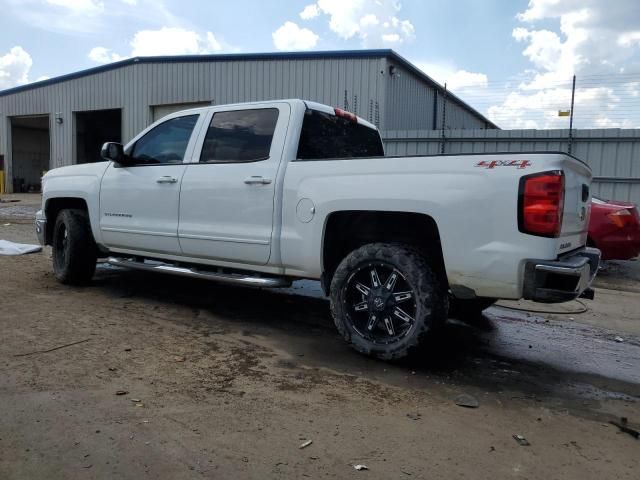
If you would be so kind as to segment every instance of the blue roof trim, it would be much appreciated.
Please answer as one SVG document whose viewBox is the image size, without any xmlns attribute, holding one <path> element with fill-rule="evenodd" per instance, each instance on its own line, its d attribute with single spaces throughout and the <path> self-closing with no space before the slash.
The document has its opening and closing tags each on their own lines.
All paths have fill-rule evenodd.
<svg viewBox="0 0 640 480">
<path fill-rule="evenodd" d="M 0 97 L 48 86 L 137 64 L 148 63 L 168 63 L 233 61 L 305 59 L 328 58 L 388 58 L 397 62 L 424 81 L 428 83 L 443 94 L 444 90 L 443 86 L 424 73 L 410 62 L 391 49 L 371 49 L 365 50 L 310 51 L 302 52 L 282 52 L 260 53 L 234 54 L 192 55 L 136 57 L 71 73 L 52 78 L 23 85 L 0 91 Z M 489 125 L 495 128 L 500 128 L 479 112 L 447 90 L 447 98 L 455 102 L 476 115 Z"/>
</svg>

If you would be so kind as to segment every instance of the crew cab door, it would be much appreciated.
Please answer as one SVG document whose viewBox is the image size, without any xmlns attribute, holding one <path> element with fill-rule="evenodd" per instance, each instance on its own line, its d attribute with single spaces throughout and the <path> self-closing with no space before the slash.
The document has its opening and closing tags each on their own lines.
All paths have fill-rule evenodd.
<svg viewBox="0 0 640 480">
<path fill-rule="evenodd" d="M 106 246 L 115 250 L 153 252 L 176 255 L 181 253 L 177 234 L 179 197 L 182 178 L 186 168 L 185 161 L 191 160 L 194 149 L 199 118 L 207 114 L 191 113 L 183 115 L 176 114 L 145 131 L 127 148 L 127 152 L 133 159 L 133 164 L 124 166 L 113 163 L 108 167 L 101 182 L 100 201 L 100 227 L 103 241 Z"/>
<path fill-rule="evenodd" d="M 290 105 L 283 103 L 226 108 L 222 107 L 212 112 L 207 120 L 208 126 L 203 132 L 198 143 L 202 145 L 198 162 L 188 165 L 184 176 L 180 200 L 179 238 L 183 254 L 187 256 L 259 265 L 268 263 L 271 249 L 276 186 L 290 113 Z"/>
</svg>

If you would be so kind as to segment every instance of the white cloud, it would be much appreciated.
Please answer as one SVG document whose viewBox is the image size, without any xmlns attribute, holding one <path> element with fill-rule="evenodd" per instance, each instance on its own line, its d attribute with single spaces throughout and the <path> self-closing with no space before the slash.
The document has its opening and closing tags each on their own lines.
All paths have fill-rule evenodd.
<svg viewBox="0 0 640 480">
<path fill-rule="evenodd" d="M 362 28 L 366 28 L 378 25 L 380 22 L 377 17 L 376 15 L 371 13 L 364 16 L 360 19 L 359 23 Z"/>
<path fill-rule="evenodd" d="M 215 52 L 219 52 L 223 50 L 224 48 L 222 44 L 220 42 L 215 36 L 212 32 L 207 32 L 206 39 L 207 37 L 207 51 L 212 53 Z"/>
<path fill-rule="evenodd" d="M 531 0 L 526 11 L 517 14 L 518 19 L 523 22 L 531 22 L 537 20 L 541 20 L 557 13 L 562 0 Z"/>
<path fill-rule="evenodd" d="M 329 28 L 342 39 L 347 40 L 355 37 L 359 38 L 363 46 L 367 47 L 399 45 L 414 38 L 415 34 L 415 28 L 409 20 L 402 20 L 397 17 L 401 9 L 400 3 L 396 0 L 378 0 L 374 1 L 360 0 L 319 0 L 315 5 L 318 12 L 329 16 Z"/>
<path fill-rule="evenodd" d="M 468 88 L 480 88 L 487 87 L 488 82 L 488 78 L 486 74 L 474 72 L 469 72 L 465 70 L 458 70 L 447 80 L 447 86 L 453 91 Z"/>
<path fill-rule="evenodd" d="M 622 34 L 618 37 L 618 44 L 624 47 L 633 47 L 635 44 L 640 45 L 640 31 L 635 31 L 631 32 L 626 32 Z"/>
<path fill-rule="evenodd" d="M 439 83 L 444 85 L 446 83 L 449 90 L 454 91 L 466 89 L 480 89 L 486 87 L 488 83 L 488 79 L 487 74 L 475 72 L 470 72 L 466 70 L 456 68 L 453 64 L 440 63 L 418 62 L 415 65 L 427 75 Z"/>
<path fill-rule="evenodd" d="M 132 48 L 130 56 L 147 56 L 170 55 L 201 54 L 206 54 L 215 53 L 223 51 L 238 51 L 238 49 L 228 44 L 211 32 L 207 32 L 204 37 L 197 32 L 177 27 L 163 27 L 157 30 L 143 30 L 136 33 L 130 43 Z"/>
<path fill-rule="evenodd" d="M 122 55 L 102 46 L 94 47 L 88 54 L 88 58 L 97 63 L 109 63 L 136 56 L 188 55 L 193 54 L 204 54 L 217 53 L 223 51 L 238 51 L 235 47 L 230 46 L 210 32 L 205 33 L 204 37 L 197 32 L 176 27 L 163 27 L 157 30 L 143 30 L 136 33 L 130 43 L 131 49 L 129 55 Z"/>
<path fill-rule="evenodd" d="M 531 25 L 537 21 L 559 21 L 559 34 L 545 29 L 529 29 L 520 27 L 513 30 L 514 39 L 528 44 L 523 53 L 537 68 L 541 76 L 547 74 L 550 83 L 560 75 L 617 73 L 622 66 L 640 72 L 640 61 L 637 47 L 640 41 L 640 3 L 636 0 L 617 0 L 613 2 L 605 2 L 598 0 L 531 0 L 527 9 L 518 15 L 518 19 Z"/>
<path fill-rule="evenodd" d="M 382 39 L 383 43 L 388 44 L 398 44 L 402 42 L 402 40 L 399 34 L 395 33 L 391 33 L 389 34 L 384 34 L 382 35 Z"/>
<path fill-rule="evenodd" d="M 287 21 L 282 26 L 272 33 L 273 42 L 275 47 L 279 50 L 304 50 L 312 48 L 318 43 L 319 36 L 312 31 L 306 28 L 302 28 L 293 22 Z"/>
<path fill-rule="evenodd" d="M 318 16 L 320 13 L 318 6 L 315 4 L 309 4 L 311 5 L 307 5 L 299 15 L 304 20 L 309 20 Z"/>
<path fill-rule="evenodd" d="M 0 90 L 24 84 L 29 82 L 28 75 L 33 62 L 31 56 L 21 46 L 15 46 L 9 50 L 9 52 L 0 57 Z"/>
<path fill-rule="evenodd" d="M 104 47 L 95 47 L 89 52 L 88 57 L 91 60 L 97 63 L 109 63 L 118 61 L 127 58 L 120 55 Z"/>
<path fill-rule="evenodd" d="M 193 54 L 200 53 L 201 47 L 201 37 L 195 32 L 175 27 L 163 27 L 158 30 L 146 30 L 138 31 L 134 36 L 131 42 L 132 49 L 131 56 L 147 56 L 170 55 Z"/>
<path fill-rule="evenodd" d="M 524 49 L 523 53 L 536 67 L 548 70 L 552 70 L 558 67 L 558 62 L 562 54 L 562 42 L 559 36 L 554 32 L 547 30 L 530 31 L 525 28 L 520 27 L 513 30 L 513 37 L 519 42 L 529 42 L 528 46 Z"/>
<path fill-rule="evenodd" d="M 626 83 L 623 85 L 625 93 L 631 97 L 636 98 L 640 97 L 640 82 L 636 81 L 637 82 L 630 82 Z"/>
</svg>

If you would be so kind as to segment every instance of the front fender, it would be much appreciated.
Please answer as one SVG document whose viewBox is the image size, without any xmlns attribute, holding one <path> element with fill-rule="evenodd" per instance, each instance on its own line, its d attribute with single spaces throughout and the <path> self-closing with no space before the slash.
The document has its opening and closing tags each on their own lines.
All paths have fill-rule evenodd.
<svg viewBox="0 0 640 480">
<path fill-rule="evenodd" d="M 96 243 L 100 244 L 102 239 L 99 224 L 100 215 L 99 208 L 99 196 L 101 180 L 109 162 L 100 162 L 100 163 L 80 165 L 51 170 L 43 179 L 43 197 L 42 210 L 45 214 L 49 209 L 51 200 L 64 199 L 75 199 L 84 201 L 87 207 L 92 231 Z M 50 227 L 54 219 L 47 218 Z"/>
</svg>

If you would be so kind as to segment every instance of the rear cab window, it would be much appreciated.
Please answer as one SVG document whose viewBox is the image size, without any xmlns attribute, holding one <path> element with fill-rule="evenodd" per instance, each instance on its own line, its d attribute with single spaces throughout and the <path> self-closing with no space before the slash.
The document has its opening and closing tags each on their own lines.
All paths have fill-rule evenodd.
<svg viewBox="0 0 640 480">
<path fill-rule="evenodd" d="M 374 157 L 384 156 L 384 151 L 379 132 L 375 129 L 346 118 L 312 109 L 307 109 L 305 113 L 302 128 L 297 155 L 297 159 L 304 160 L 343 158 Z"/>
</svg>

